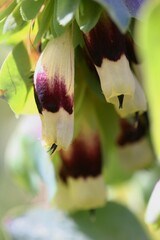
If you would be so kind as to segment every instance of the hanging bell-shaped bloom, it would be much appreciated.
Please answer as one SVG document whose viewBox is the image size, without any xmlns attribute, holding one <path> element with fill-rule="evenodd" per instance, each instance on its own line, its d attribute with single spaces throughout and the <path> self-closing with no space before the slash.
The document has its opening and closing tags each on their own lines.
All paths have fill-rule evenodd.
<svg viewBox="0 0 160 240">
<path fill-rule="evenodd" d="M 133 171 L 139 169 L 141 169 L 147 167 L 153 163 L 154 157 L 152 149 L 150 144 L 146 136 L 146 134 L 148 127 L 148 122 L 147 118 L 145 114 L 144 114 L 140 116 L 136 123 L 130 124 L 127 120 L 123 119 L 120 120 L 120 133 L 117 140 L 117 149 L 118 157 L 121 162 L 121 163 L 125 169 Z"/>
<path fill-rule="evenodd" d="M 37 63 L 34 76 L 35 94 L 35 98 L 41 118 L 42 122 L 42 137 L 45 145 L 50 149 L 52 154 L 56 148 L 60 149 L 62 148 L 66 149 L 70 144 L 72 140 L 73 135 L 74 115 L 73 116 L 74 110 L 74 50 L 72 43 L 72 39 L 70 31 L 66 31 L 63 35 L 55 39 L 51 39 L 48 43 L 41 55 Z"/>
<path fill-rule="evenodd" d="M 117 112 L 124 116 L 134 113 L 133 112 L 142 110 L 145 111 L 146 109 L 146 101 L 144 101 L 144 94 L 141 89 L 130 67 L 130 58 L 133 58 L 134 56 L 133 52 L 130 46 L 128 48 L 126 41 L 126 35 L 122 34 L 114 23 L 107 16 L 103 16 L 99 21 L 95 27 L 87 34 L 84 37 L 88 52 L 95 66 L 100 79 L 102 90 L 107 102 L 113 103 L 116 109 L 123 109 L 123 112 L 119 111 Z M 142 98 L 139 97 L 142 92 Z M 138 96 L 138 99 L 135 98 Z"/>
<path fill-rule="evenodd" d="M 100 142 L 98 135 L 92 132 L 88 134 L 88 133 L 82 134 L 75 140 L 67 151 L 60 151 L 62 163 L 59 173 L 59 178 L 58 182 L 57 193 L 55 197 L 54 202 L 59 208 L 70 211 L 86 209 L 94 209 L 100 207 L 104 205 L 106 201 L 106 188 L 102 174 L 102 156 Z"/>
</svg>

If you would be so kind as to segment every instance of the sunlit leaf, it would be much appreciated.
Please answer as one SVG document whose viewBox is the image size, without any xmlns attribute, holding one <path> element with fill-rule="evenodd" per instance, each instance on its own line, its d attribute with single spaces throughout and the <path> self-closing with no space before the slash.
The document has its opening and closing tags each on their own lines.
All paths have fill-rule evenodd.
<svg viewBox="0 0 160 240">
<path fill-rule="evenodd" d="M 44 8 L 41 14 L 39 15 L 38 20 L 38 32 L 36 36 L 34 41 L 34 45 L 38 44 L 40 41 L 43 35 L 48 29 L 50 23 L 51 17 L 53 13 L 53 9 L 52 5 L 53 7 L 52 1 L 48 0 L 46 3 Z"/>
<path fill-rule="evenodd" d="M 24 22 L 20 13 L 20 7 L 21 6 L 17 5 L 13 12 L 6 18 L 3 29 L 3 33 L 12 32 L 10 33 L 18 31 L 24 27 L 25 27 L 26 23 Z"/>
<path fill-rule="evenodd" d="M 143 70 L 144 78 L 144 83 L 148 100 L 150 117 L 151 125 L 151 130 L 152 138 L 154 146 L 158 159 L 160 159 L 160 134 L 159 136 L 160 128 L 160 113 L 159 109 L 160 97 L 159 91 L 160 87 L 160 79 L 159 81 L 160 73 L 160 58 L 159 60 L 160 52 L 160 33 L 159 29 L 160 19 L 160 1 L 152 1 L 144 6 L 143 13 L 143 19 L 144 19 L 143 23 L 137 26 L 138 28 L 137 41 L 141 47 L 142 51 L 141 53 L 144 60 L 144 66 Z"/>
<path fill-rule="evenodd" d="M 76 20 L 81 30 L 85 33 L 90 31 L 96 24 L 100 16 L 102 8 L 101 9 L 100 5 L 95 2 L 92 2 L 92 5 L 90 0 L 81 0 L 78 11 L 77 12 L 76 16 Z"/>
<path fill-rule="evenodd" d="M 0 42 L 5 42 L 10 45 L 15 45 L 24 40 L 24 38 L 25 40 L 29 31 L 29 26 L 30 28 L 29 24 L 25 24 L 25 26 L 21 29 L 17 31 L 12 32 L 12 30 L 10 33 L 10 31 L 4 34 L 3 32 L 3 28 L 5 20 L 4 20 L 0 22 Z"/>
<path fill-rule="evenodd" d="M 7 8 L 5 6 L 3 10 L 0 9 L 0 21 L 7 17 L 14 9 L 16 6 L 16 0 L 15 0 L 12 2 L 11 3 Z"/>
<path fill-rule="evenodd" d="M 27 21 L 35 18 L 39 11 L 44 1 L 44 0 L 35 1 L 31 0 L 23 0 L 21 4 L 21 8 L 20 6 L 21 12 L 23 19 Z"/>
<path fill-rule="evenodd" d="M 0 83 L 1 97 L 7 101 L 12 109 L 16 114 L 21 114 L 27 112 L 24 112 L 24 108 L 28 104 L 30 104 L 27 102 L 32 100 L 30 98 L 34 99 L 33 98 L 32 94 L 30 94 L 31 88 L 32 90 L 33 84 L 31 74 L 31 66 L 27 52 L 23 43 L 21 41 L 21 43 L 17 45 L 9 55 L 3 64 L 0 73 L 0 79 L 1 79 Z M 36 108 L 35 106 L 35 102 L 34 101 L 29 105 L 31 106 L 26 108 L 30 111 L 28 113 L 33 113 Z"/>
</svg>

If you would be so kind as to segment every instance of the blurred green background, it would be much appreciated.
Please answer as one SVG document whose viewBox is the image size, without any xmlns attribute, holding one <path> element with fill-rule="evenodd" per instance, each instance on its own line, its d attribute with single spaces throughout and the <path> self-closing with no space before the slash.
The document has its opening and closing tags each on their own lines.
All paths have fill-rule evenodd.
<svg viewBox="0 0 160 240">
<path fill-rule="evenodd" d="M 18 187 L 13 180 L 13 179 L 8 171 L 6 164 L 4 160 L 5 151 L 7 143 L 10 137 L 18 123 L 18 118 L 16 118 L 14 114 L 11 110 L 9 106 L 4 100 L 0 99 L 0 152 L 0 222 L 2 222 L 2 220 L 9 210 L 18 205 L 27 202 L 29 198 L 29 195 L 24 193 L 22 189 L 18 188 Z M 11 47 L 3 45 L 0 45 L 0 65 L 2 64 L 4 60 L 11 48 Z M 0 227 L 0 240 L 4 239 L 4 237 L 2 233 L 2 229 Z"/>
</svg>

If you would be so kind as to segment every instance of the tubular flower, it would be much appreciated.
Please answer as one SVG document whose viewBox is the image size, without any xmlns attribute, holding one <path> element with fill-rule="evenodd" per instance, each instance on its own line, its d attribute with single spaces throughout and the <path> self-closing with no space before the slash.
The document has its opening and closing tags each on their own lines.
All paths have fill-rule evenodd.
<svg viewBox="0 0 160 240">
<path fill-rule="evenodd" d="M 42 122 L 42 137 L 44 142 L 46 146 L 50 148 L 52 154 L 56 148 L 60 149 L 62 148 L 66 149 L 70 144 L 72 140 L 73 135 L 74 115 L 73 116 L 74 110 L 74 49 L 72 43 L 71 35 L 69 31 L 67 31 L 61 36 L 55 39 L 50 40 L 47 45 L 40 57 L 37 63 L 34 76 L 35 94 L 35 98 Z"/>
<path fill-rule="evenodd" d="M 128 170 L 134 170 L 143 168 L 148 166 L 152 163 L 153 159 L 153 153 L 151 149 L 151 147 L 147 138 L 146 139 L 146 135 L 148 127 L 148 121 L 145 115 L 146 114 L 142 114 L 139 118 L 136 126 L 123 119 L 120 120 L 120 125 L 121 131 L 119 137 L 118 135 L 117 143 L 118 147 L 117 150 L 119 157 L 120 160 L 124 167 Z"/>
<path fill-rule="evenodd" d="M 127 36 L 121 33 L 117 27 L 107 16 L 103 16 L 97 24 L 89 33 L 84 36 L 88 52 L 95 66 L 100 79 L 102 90 L 107 102 L 114 104 L 117 111 L 121 116 L 126 116 L 133 113 L 137 111 L 146 111 L 146 102 L 145 97 L 143 91 L 136 78 L 131 70 L 130 66 L 130 62 L 131 58 L 134 58 L 134 62 L 136 60 L 133 51 L 131 42 L 126 41 Z"/>
<path fill-rule="evenodd" d="M 60 152 L 62 163 L 59 173 L 59 177 L 58 190 L 55 199 L 55 204 L 60 208 L 71 211 L 81 209 L 92 209 L 103 206 L 106 200 L 106 189 L 104 181 L 102 175 L 102 159 L 101 148 L 99 139 L 97 135 L 92 133 L 89 137 L 81 134 L 78 138 L 74 140 L 68 151 L 62 151 Z"/>
</svg>

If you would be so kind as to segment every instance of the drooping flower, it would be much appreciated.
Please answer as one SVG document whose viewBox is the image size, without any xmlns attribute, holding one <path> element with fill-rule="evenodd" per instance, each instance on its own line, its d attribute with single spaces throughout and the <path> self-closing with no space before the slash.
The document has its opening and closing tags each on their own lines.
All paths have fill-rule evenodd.
<svg viewBox="0 0 160 240">
<path fill-rule="evenodd" d="M 146 116 L 146 114 L 144 114 L 138 117 L 140 118 L 138 119 L 136 124 L 123 119 L 120 120 L 120 133 L 117 139 L 117 151 L 119 159 L 121 163 L 125 169 L 133 171 L 137 169 L 141 169 L 147 167 L 152 164 L 154 158 L 152 149 L 150 144 L 146 136 L 147 131 L 148 127 L 148 120 Z"/>
<path fill-rule="evenodd" d="M 62 161 L 62 164 L 60 168 L 58 184 L 57 193 L 55 197 L 55 205 L 62 209 L 71 211 L 76 210 L 88 209 L 88 210 L 103 206 L 106 200 L 106 188 L 102 174 L 102 156 L 100 142 L 98 135 L 92 132 L 88 136 L 88 132 L 86 133 L 83 132 L 83 134 L 80 134 L 77 139 L 75 139 L 70 147 L 67 151 L 61 151 L 60 153 Z"/>
<path fill-rule="evenodd" d="M 130 59 L 135 57 L 133 50 L 131 47 L 131 42 L 126 42 L 127 35 L 121 33 L 115 24 L 106 16 L 102 16 L 97 25 L 89 33 L 84 36 L 88 52 L 95 66 L 100 79 L 102 90 L 106 99 L 106 101 L 112 103 L 115 107 L 118 113 L 123 117 L 138 111 L 142 112 L 146 110 L 146 100 L 142 89 L 140 85 L 132 71 L 130 67 Z"/>
<path fill-rule="evenodd" d="M 48 43 L 41 55 L 37 63 L 34 76 L 35 94 L 35 98 L 42 122 L 42 137 L 44 142 L 46 146 L 50 148 L 52 154 L 56 148 L 60 149 L 62 148 L 66 149 L 70 144 L 72 140 L 73 135 L 74 115 L 74 74 L 74 49 L 72 44 L 72 40 L 70 31 L 66 31 L 63 35 L 55 39 L 51 39 Z"/>
</svg>

